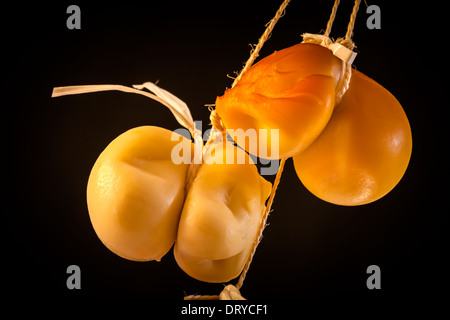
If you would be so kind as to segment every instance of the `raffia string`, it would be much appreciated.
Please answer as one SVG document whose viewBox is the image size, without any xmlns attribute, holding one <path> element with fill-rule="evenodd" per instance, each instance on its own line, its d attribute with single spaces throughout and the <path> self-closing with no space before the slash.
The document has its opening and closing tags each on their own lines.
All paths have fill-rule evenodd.
<svg viewBox="0 0 450 320">
<path fill-rule="evenodd" d="M 197 164 L 202 162 L 202 154 L 203 144 L 202 133 L 196 127 L 189 109 L 186 103 L 171 93 L 159 87 L 155 84 L 150 82 L 145 82 L 145 83 L 133 86 L 132 88 L 121 85 L 113 85 L 109 84 L 101 85 L 83 85 L 56 87 L 53 89 L 51 97 L 53 98 L 62 96 L 107 91 L 119 91 L 142 95 L 159 102 L 165 106 L 171 111 L 178 123 L 187 129 L 191 134 L 194 140 L 195 150 L 193 163 Z M 144 91 L 145 89 L 149 91 Z"/>
</svg>

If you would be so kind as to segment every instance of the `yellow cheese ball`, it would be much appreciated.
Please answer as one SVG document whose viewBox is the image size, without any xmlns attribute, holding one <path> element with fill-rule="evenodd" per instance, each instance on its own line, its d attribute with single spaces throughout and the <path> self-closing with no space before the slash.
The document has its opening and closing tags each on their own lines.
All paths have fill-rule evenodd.
<svg viewBox="0 0 450 320">
<path fill-rule="evenodd" d="M 256 167 L 248 155 L 242 149 L 236 148 L 231 142 L 217 144 L 214 152 L 205 158 L 188 192 L 181 216 L 174 252 L 177 263 L 190 276 L 199 280 L 209 282 L 226 282 L 238 276 L 246 261 L 257 232 L 264 206 L 271 190 L 271 183 L 260 176 Z M 238 158 L 245 159 L 245 164 L 238 163 Z M 234 159 L 226 164 L 227 159 Z"/>
<path fill-rule="evenodd" d="M 101 154 L 94 165 L 89 178 L 87 189 L 87 202 L 91 221 L 96 233 L 105 246 L 118 255 L 126 259 L 138 261 L 160 260 L 170 249 L 175 241 L 178 223 L 183 204 L 185 193 L 185 180 L 189 164 L 174 164 L 171 159 L 172 148 L 178 143 L 187 144 L 185 150 L 192 147 L 191 142 L 183 137 L 163 128 L 151 126 L 144 126 L 131 129 L 113 140 Z M 179 137 L 178 141 L 171 141 L 172 134 Z"/>
<path fill-rule="evenodd" d="M 321 199 L 335 204 L 351 206 L 366 204 L 381 198 L 393 189 L 401 179 L 407 168 L 412 153 L 412 138 L 411 129 L 406 115 L 401 105 L 393 95 L 379 84 L 360 72 L 353 70 L 350 85 L 342 100 L 336 107 L 328 125 L 308 149 L 293 158 L 296 172 L 301 181 L 309 191 Z"/>
</svg>

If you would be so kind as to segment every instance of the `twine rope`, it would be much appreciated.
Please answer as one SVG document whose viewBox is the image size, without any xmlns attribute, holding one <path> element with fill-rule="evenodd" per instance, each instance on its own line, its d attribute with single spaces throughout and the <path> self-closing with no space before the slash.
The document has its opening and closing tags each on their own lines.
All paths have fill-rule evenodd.
<svg viewBox="0 0 450 320">
<path fill-rule="evenodd" d="M 352 40 L 354 27 L 356 19 L 357 14 L 361 0 L 355 0 L 355 1 L 350 18 L 350 19 L 349 23 L 347 27 L 347 31 L 344 39 L 340 40 L 340 43 L 346 46 L 351 49 L 352 49 L 356 46 L 355 45 Z"/>
<path fill-rule="evenodd" d="M 271 211 L 271 207 L 273 203 L 275 196 L 277 188 L 280 182 L 286 159 L 282 158 L 280 161 L 278 172 L 277 172 L 266 207 L 263 210 L 263 212 L 259 227 L 259 231 L 256 238 L 253 243 L 252 249 L 250 252 L 249 256 L 242 272 L 236 285 L 236 287 L 239 291 L 242 287 L 251 263 L 255 254 L 257 248 L 262 239 L 264 230 L 267 224 L 267 220 L 269 215 Z"/>
<path fill-rule="evenodd" d="M 335 0 L 329 20 L 327 24 L 327 26 L 326 30 L 324 34 L 327 37 L 329 37 L 332 27 L 336 15 L 337 9 L 340 3 L 340 0 Z"/>
<path fill-rule="evenodd" d="M 238 83 L 242 76 L 246 71 L 254 62 L 259 55 L 259 52 L 263 46 L 265 42 L 269 39 L 274 28 L 279 19 L 285 14 L 285 10 L 290 1 L 291 0 L 284 0 L 277 11 L 274 17 L 266 26 L 266 28 L 263 34 L 259 40 L 257 45 L 251 50 L 251 54 L 244 67 L 239 74 L 235 79 L 232 85 L 232 88 Z"/>
</svg>

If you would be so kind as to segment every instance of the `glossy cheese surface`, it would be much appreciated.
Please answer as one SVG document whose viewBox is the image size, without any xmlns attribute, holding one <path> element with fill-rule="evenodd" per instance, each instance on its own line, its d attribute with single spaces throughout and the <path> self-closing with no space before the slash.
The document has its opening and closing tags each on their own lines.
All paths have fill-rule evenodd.
<svg viewBox="0 0 450 320">
<path fill-rule="evenodd" d="M 267 158 L 277 158 L 290 157 L 306 149 L 323 130 L 331 116 L 335 102 L 336 89 L 342 73 L 342 62 L 327 49 L 319 45 L 302 43 L 276 52 L 260 61 L 250 68 L 246 72 L 234 88 L 226 90 L 225 94 L 216 100 L 216 109 L 227 129 L 237 130 L 260 129 L 279 129 L 279 153 L 277 157 L 270 156 Z M 258 135 L 262 140 L 262 145 L 268 144 L 269 151 L 272 142 Z M 249 147 L 242 145 L 249 153 Z M 266 136 L 270 136 L 270 131 Z"/>
<path fill-rule="evenodd" d="M 190 148 L 191 142 L 179 135 L 179 141 L 171 141 L 172 131 L 157 127 L 145 126 L 132 129 L 122 134 L 110 143 L 101 154 L 94 165 L 89 178 L 87 190 L 87 200 L 90 218 L 96 233 L 100 239 L 111 251 L 124 258 L 139 261 L 158 260 L 169 251 L 175 241 L 179 218 L 183 206 L 185 181 L 188 168 L 187 164 L 174 164 L 171 159 L 171 152 L 175 144 L 181 143 L 186 144 L 186 148 Z"/>
<path fill-rule="evenodd" d="M 386 195 L 399 182 L 406 170 L 411 156 L 412 148 L 412 136 L 409 122 L 401 105 L 391 93 L 376 82 L 358 71 L 353 70 L 350 86 L 340 103 L 336 106 L 333 114 L 326 128 L 312 145 L 302 153 L 294 157 L 294 164 L 298 176 L 307 189 L 319 198 L 332 203 L 342 205 L 359 205 L 372 202 Z"/>
<path fill-rule="evenodd" d="M 176 244 L 174 250 L 176 261 L 185 272 L 196 279 L 209 282 L 225 282 L 239 275 L 244 265 L 256 235 L 265 203 L 270 193 L 271 183 L 260 176 L 256 167 L 245 152 L 228 142 L 224 148 L 222 142 L 202 165 L 189 189 L 180 219 Z M 236 157 L 241 157 L 245 159 L 245 164 L 236 163 Z M 233 159 L 232 163 L 227 163 L 227 158 Z"/>
</svg>

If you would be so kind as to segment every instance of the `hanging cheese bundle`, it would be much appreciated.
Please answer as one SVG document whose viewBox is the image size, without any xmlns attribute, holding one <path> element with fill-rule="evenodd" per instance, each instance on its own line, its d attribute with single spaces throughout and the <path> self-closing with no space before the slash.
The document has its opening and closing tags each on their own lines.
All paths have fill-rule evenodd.
<svg viewBox="0 0 450 320">
<path fill-rule="evenodd" d="M 230 142 L 225 143 L 219 142 L 213 144 L 214 151 L 205 156 L 204 162 L 199 169 L 189 189 L 180 219 L 176 244 L 174 250 L 175 257 L 178 264 L 189 275 L 199 280 L 210 282 L 226 282 L 238 276 L 245 264 L 258 230 L 265 201 L 268 197 L 271 189 L 271 184 L 260 176 L 250 157 L 243 150 L 236 147 Z"/>
<path fill-rule="evenodd" d="M 279 129 L 279 155 L 275 158 L 286 158 L 302 151 L 314 141 L 327 124 L 334 108 L 336 93 L 341 85 L 343 66 L 342 61 L 329 50 L 317 44 L 301 43 L 272 54 L 250 67 L 234 87 L 225 91 L 225 94 L 216 100 L 216 109 L 227 129 L 255 129 L 258 133 L 260 129 Z M 258 139 L 265 139 L 258 142 L 258 146 L 265 146 L 272 151 L 271 141 L 267 138 L 271 136 L 270 132 L 266 135 L 258 135 Z M 249 145 L 241 145 L 246 151 L 251 152 Z"/>
<path fill-rule="evenodd" d="M 386 195 L 400 180 L 405 172 L 408 165 L 412 149 L 412 136 L 408 120 L 400 104 L 392 94 L 373 80 L 358 71 L 353 70 L 349 88 L 342 100 L 335 108 L 333 115 L 325 129 L 313 144 L 302 153 L 294 157 L 294 165 L 298 176 L 307 189 L 320 198 L 331 203 L 343 205 L 359 205 L 372 202 Z"/>
<path fill-rule="evenodd" d="M 186 104 L 175 96 L 150 82 L 130 88 L 116 85 L 77 86 L 55 88 L 52 96 L 110 90 L 117 90 L 144 95 L 160 102 L 170 109 L 180 124 L 187 128 L 194 139 L 194 143 L 165 129 L 154 127 L 143 127 L 132 129 L 115 139 L 99 157 L 92 170 L 87 189 L 88 208 L 93 226 L 101 241 L 112 251 L 125 258 L 138 261 L 159 260 L 173 245 L 176 262 L 190 277 L 207 282 L 226 282 L 241 274 L 234 290 L 239 292 L 262 234 L 287 157 L 293 157 L 296 172 L 303 184 L 314 194 L 325 201 L 342 205 L 359 205 L 372 202 L 386 195 L 402 178 L 411 156 L 412 142 L 409 122 L 399 102 L 382 86 L 351 67 L 354 57 L 351 36 L 360 0 L 356 0 L 345 38 L 332 42 L 329 35 L 339 1 L 336 0 L 324 35 L 304 34 L 304 42 L 274 53 L 251 67 L 260 49 L 289 2 L 284 0 L 234 84 L 216 102 L 216 109 L 211 112 L 213 131 L 205 147 Z M 225 136 L 224 127 L 247 152 L 261 157 L 281 160 L 273 186 L 259 175 L 256 167 L 246 152 L 220 139 Z M 256 150 L 252 140 L 238 141 L 235 134 L 238 129 L 255 131 L 257 140 Z M 176 150 L 190 151 L 190 165 L 171 158 L 176 144 Z"/>
<path fill-rule="evenodd" d="M 172 132 L 163 128 L 150 126 L 145 126 L 132 129 L 122 134 L 110 143 L 101 154 L 92 168 L 87 187 L 87 202 L 91 221 L 98 237 L 111 251 L 124 258 L 139 261 L 160 260 L 170 249 L 175 241 L 178 223 L 184 200 L 184 190 L 188 164 L 174 164 L 171 158 L 171 149 L 180 142 L 186 149 L 191 149 L 191 142 L 185 138 L 174 133 L 181 142 L 171 140 Z"/>
<path fill-rule="evenodd" d="M 217 97 L 216 106 L 227 128 L 259 129 L 280 130 L 279 138 L 280 158 L 293 156 L 297 174 L 305 186 L 314 194 L 325 201 L 342 205 L 359 205 L 372 202 L 384 196 L 399 182 L 407 168 L 411 154 L 412 143 L 411 132 L 407 118 L 399 102 L 385 89 L 374 81 L 350 68 L 355 54 L 339 42 L 334 43 L 325 35 L 303 34 L 304 42 L 271 55 L 250 68 L 235 87 L 226 91 L 224 97 Z M 293 146 L 297 141 L 297 147 L 287 150 L 287 146 Z M 249 145 L 244 145 L 249 152 Z M 334 82 L 330 88 L 331 78 Z M 271 140 L 263 142 L 270 144 Z"/>
</svg>

